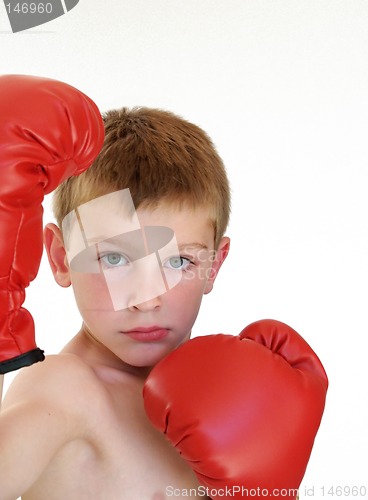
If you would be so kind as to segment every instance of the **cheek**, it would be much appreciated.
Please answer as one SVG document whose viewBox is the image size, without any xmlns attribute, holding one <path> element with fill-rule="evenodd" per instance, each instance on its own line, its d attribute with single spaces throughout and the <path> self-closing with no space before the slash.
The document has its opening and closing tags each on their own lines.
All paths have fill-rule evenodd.
<svg viewBox="0 0 368 500">
<path fill-rule="evenodd" d="M 113 310 L 113 306 L 108 288 L 104 276 L 100 274 L 93 274 L 73 272 L 71 274 L 71 279 L 74 293 L 78 307 L 81 311 L 86 310 L 96 310 L 111 311 Z"/>
<path fill-rule="evenodd" d="M 171 310 L 174 311 L 177 318 L 184 323 L 194 321 L 197 316 L 203 296 L 206 281 L 198 278 L 199 277 L 191 277 L 186 274 L 178 285 L 168 292 L 167 296 L 168 304 Z"/>
<path fill-rule="evenodd" d="M 188 293 L 192 293 L 196 295 L 203 295 L 206 285 L 212 274 L 212 263 L 208 262 L 204 262 L 203 264 L 199 266 L 189 270 L 183 273 L 183 277 L 181 283 Z"/>
</svg>

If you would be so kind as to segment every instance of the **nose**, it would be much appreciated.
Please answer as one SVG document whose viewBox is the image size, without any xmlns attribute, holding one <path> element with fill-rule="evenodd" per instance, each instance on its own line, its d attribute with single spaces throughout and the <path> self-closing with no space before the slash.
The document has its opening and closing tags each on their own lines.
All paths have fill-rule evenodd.
<svg viewBox="0 0 368 500">
<path fill-rule="evenodd" d="M 135 311 L 148 312 L 152 311 L 159 310 L 161 306 L 161 298 L 158 296 L 145 301 L 137 304 L 137 303 L 128 306 L 129 311 Z"/>
<path fill-rule="evenodd" d="M 160 307 L 162 301 L 161 296 L 168 290 L 162 276 L 162 271 L 155 255 L 151 254 L 144 258 L 134 262 L 134 265 L 129 277 L 129 282 L 125 280 L 124 284 L 127 291 L 127 305 L 129 309 L 145 311 L 151 311 Z"/>
<path fill-rule="evenodd" d="M 151 254 L 143 258 L 131 262 L 128 268 L 122 267 L 104 269 L 103 272 L 107 289 L 110 295 L 114 310 L 132 309 L 151 310 L 160 307 L 161 301 L 160 296 L 167 292 L 167 286 L 163 276 L 162 270 L 155 254 Z"/>
</svg>

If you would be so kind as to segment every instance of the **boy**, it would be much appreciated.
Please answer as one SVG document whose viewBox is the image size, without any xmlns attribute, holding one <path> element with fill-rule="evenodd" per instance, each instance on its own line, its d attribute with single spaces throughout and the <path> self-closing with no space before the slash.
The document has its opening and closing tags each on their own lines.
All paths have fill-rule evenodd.
<svg viewBox="0 0 368 500">
<path fill-rule="evenodd" d="M 172 496 L 218 496 L 230 485 L 229 495 L 245 483 L 228 479 L 211 482 L 211 463 L 219 458 L 210 458 L 205 472 L 195 464 L 202 459 L 188 457 L 187 449 L 181 457 L 174 448 L 188 439 L 186 423 L 178 425 L 185 435 L 170 442 L 148 421 L 147 414 L 160 427 L 158 394 L 163 383 L 171 382 L 180 399 L 179 379 L 185 364 L 195 371 L 195 354 L 180 356 L 183 347 L 195 345 L 188 341 L 203 295 L 211 291 L 218 272 L 229 251 L 229 239 L 224 236 L 230 209 L 229 187 L 224 167 L 210 140 L 202 130 L 168 112 L 146 109 L 122 110 L 105 114 L 105 143 L 97 159 L 88 170 L 65 181 L 55 192 L 54 209 L 58 225 L 47 224 L 44 233 L 45 247 L 56 282 L 63 287 L 72 286 L 83 321 L 81 329 L 58 355 L 52 356 L 24 371 L 15 379 L 5 398 L 0 423 L 1 468 L 0 472 L 1 500 L 13 499 L 21 495 L 24 500 L 93 499 L 163 499 Z M 207 344 L 203 353 L 200 345 L 195 350 L 203 365 L 205 354 L 215 360 L 219 353 L 225 357 L 227 347 L 221 343 L 221 349 Z M 251 357 L 258 360 L 251 372 L 256 372 L 270 351 L 256 348 Z M 196 421 L 201 410 L 199 401 L 192 409 L 187 399 L 180 415 L 188 408 Z M 170 353 L 177 355 L 173 368 L 160 369 L 160 362 L 171 359 Z M 220 469 L 231 468 L 228 456 L 223 452 Z M 250 465 L 234 456 L 232 460 L 249 470 Z M 170 417 L 166 415 L 164 433 L 169 434 Z M 322 391 L 317 391 L 318 407 L 323 406 Z M 215 412 L 208 400 L 205 405 L 211 417 Z M 235 354 L 232 350 L 229 360 L 238 367 Z M 249 450 L 257 463 L 254 445 L 248 445 Z M 320 423 L 317 415 L 310 435 Z M 208 445 L 202 445 L 200 455 L 206 454 Z M 219 441 L 214 449 L 222 452 L 222 445 Z M 254 425 L 252 437 L 260 432 Z M 141 393 L 145 387 L 145 407 Z M 293 471 L 297 482 L 301 473 Z M 283 497 L 294 499 L 295 492 Z M 220 367 L 219 380 L 225 380 Z M 311 453 L 309 438 L 306 454 Z M 220 440 L 218 428 L 214 440 Z M 195 387 L 189 385 L 194 398 Z M 226 383 L 225 392 L 232 392 Z"/>
<path fill-rule="evenodd" d="M 106 140 L 101 154 L 85 176 L 72 177 L 61 186 L 54 196 L 55 215 L 60 227 L 48 223 L 45 229 L 45 244 L 56 281 L 62 286 L 73 284 L 77 302 L 80 306 L 83 322 L 81 330 L 59 355 L 52 356 L 19 374 L 9 390 L 3 404 L 2 428 L 7 429 L 1 440 L 2 456 L 0 499 L 13 498 L 21 495 L 25 499 L 130 499 L 159 497 L 167 485 L 183 488 L 197 487 L 198 483 L 193 473 L 164 438 L 149 424 L 143 409 L 142 390 L 144 381 L 151 367 L 174 348 L 188 339 L 203 295 L 211 289 L 218 270 L 228 251 L 229 240 L 223 237 L 229 215 L 229 187 L 222 163 L 205 134 L 196 127 L 167 113 L 147 110 L 127 111 L 108 113 L 105 119 Z M 113 193 L 126 187 L 130 189 L 141 225 L 173 228 L 181 252 L 180 257 L 175 253 L 167 265 L 174 269 L 169 272 L 178 273 L 176 267 L 183 268 L 184 279 L 166 293 L 115 311 L 107 305 L 101 310 L 101 296 L 87 304 L 88 286 L 85 282 L 91 275 L 75 271 L 68 266 L 61 228 L 64 217 L 80 205 L 106 194 Z M 91 217 L 99 226 L 97 232 L 121 226 L 121 217 L 112 197 L 99 205 L 100 221 L 92 212 Z M 166 199 L 164 204 L 156 204 L 159 199 Z"/>
</svg>

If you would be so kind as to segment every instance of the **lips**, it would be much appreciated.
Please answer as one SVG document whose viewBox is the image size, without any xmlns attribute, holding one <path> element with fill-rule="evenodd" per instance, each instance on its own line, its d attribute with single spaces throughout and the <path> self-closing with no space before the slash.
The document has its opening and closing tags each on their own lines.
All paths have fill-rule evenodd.
<svg viewBox="0 0 368 500">
<path fill-rule="evenodd" d="M 151 327 L 141 327 L 131 330 L 123 332 L 128 337 L 141 342 L 153 342 L 158 341 L 163 339 L 168 336 L 169 331 L 165 328 L 155 326 Z"/>
</svg>

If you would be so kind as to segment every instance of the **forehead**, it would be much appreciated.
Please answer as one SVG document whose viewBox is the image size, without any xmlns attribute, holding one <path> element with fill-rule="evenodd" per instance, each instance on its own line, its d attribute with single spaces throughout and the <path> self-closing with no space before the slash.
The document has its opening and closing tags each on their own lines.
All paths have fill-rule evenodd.
<svg viewBox="0 0 368 500">
<path fill-rule="evenodd" d="M 214 237 L 214 228 L 209 207 L 201 207 L 193 208 L 186 206 L 180 206 L 170 203 L 161 203 L 155 209 L 143 208 L 138 208 L 137 213 L 139 221 L 142 226 L 165 226 L 171 228 L 177 236 L 177 239 L 184 240 L 191 239 L 194 235 L 206 239 L 210 239 Z"/>
<path fill-rule="evenodd" d="M 67 215 L 62 222 L 62 227 L 63 233 L 72 236 L 76 233 L 82 232 L 89 241 L 96 240 L 107 239 L 115 236 L 119 234 L 125 234 L 139 229 L 140 225 L 130 193 L 129 189 L 122 190 L 110 193 L 91 200 L 79 206 Z"/>
<path fill-rule="evenodd" d="M 136 210 L 129 189 L 125 189 L 101 196 L 79 206 L 64 218 L 62 226 L 65 244 L 74 253 L 71 247 L 82 248 L 114 237 L 118 235 L 131 235 L 145 227 L 153 227 L 168 228 L 174 233 L 179 244 L 186 244 L 194 241 L 208 248 L 213 247 L 214 237 L 214 226 L 211 217 L 211 210 L 207 207 L 198 207 L 194 208 L 181 204 L 162 202 L 153 208 L 147 207 L 141 207 Z"/>
</svg>

